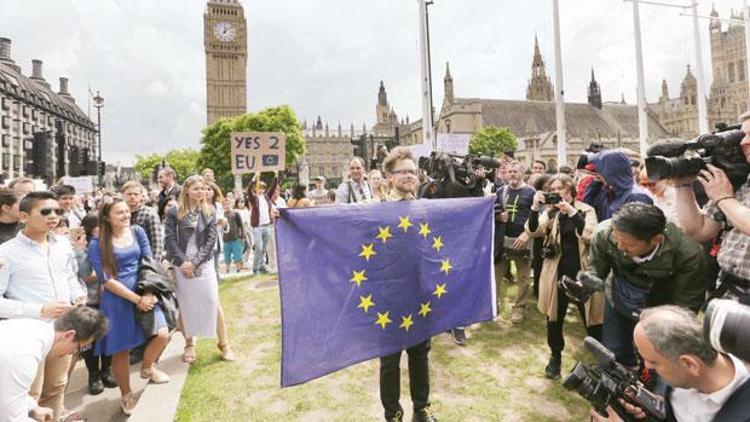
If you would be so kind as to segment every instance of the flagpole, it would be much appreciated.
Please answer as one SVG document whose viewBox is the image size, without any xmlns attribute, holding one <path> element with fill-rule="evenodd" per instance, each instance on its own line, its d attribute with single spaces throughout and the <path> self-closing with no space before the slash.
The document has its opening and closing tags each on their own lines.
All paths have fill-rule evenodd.
<svg viewBox="0 0 750 422">
<path fill-rule="evenodd" d="M 648 144 L 648 121 L 646 105 L 644 81 L 643 60 L 642 56 L 641 37 L 639 11 L 638 0 L 633 0 L 633 11 L 634 33 L 637 75 L 637 95 L 638 109 L 640 156 L 645 159 Z"/>
<path fill-rule="evenodd" d="M 420 30 L 420 49 L 422 102 L 423 114 L 422 123 L 423 143 L 430 146 L 435 150 L 437 149 L 436 140 L 434 136 L 433 129 L 432 101 L 430 89 L 431 81 L 428 46 L 429 40 L 427 17 L 427 4 L 426 0 L 417 0 L 419 8 Z"/>
<path fill-rule="evenodd" d="M 566 130 L 563 80 L 561 50 L 559 11 L 559 0 L 553 0 L 554 47 L 555 73 L 555 82 L 556 90 L 555 94 L 556 108 L 557 155 L 558 166 L 567 165 L 567 153 Z"/>
<path fill-rule="evenodd" d="M 710 133 L 707 113 L 703 64 L 698 21 L 697 10 L 698 5 L 697 0 L 693 0 L 692 8 L 693 31 L 696 69 L 698 105 L 699 123 L 699 133 L 703 134 Z"/>
</svg>

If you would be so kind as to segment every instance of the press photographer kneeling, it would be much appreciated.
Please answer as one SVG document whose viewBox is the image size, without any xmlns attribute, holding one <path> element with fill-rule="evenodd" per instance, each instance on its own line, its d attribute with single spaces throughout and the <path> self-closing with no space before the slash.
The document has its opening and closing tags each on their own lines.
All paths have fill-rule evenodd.
<svg viewBox="0 0 750 422">
<path fill-rule="evenodd" d="M 558 288 L 558 281 L 564 276 L 575 279 L 578 272 L 588 268 L 588 254 L 589 244 L 597 224 L 596 213 L 592 207 L 580 201 L 575 201 L 575 183 L 568 175 L 557 174 L 548 181 L 548 192 L 535 192 L 530 215 L 525 227 L 531 237 L 544 237 L 542 253 L 543 260 L 539 284 L 538 308 L 547 318 L 547 342 L 552 354 L 545 370 L 545 376 L 554 380 L 560 376 L 561 353 L 564 348 L 563 325 L 569 301 L 564 291 Z M 596 292 L 589 301 L 576 303 L 589 335 L 600 340 L 603 319 L 604 297 L 603 292 Z M 540 212 L 545 203 L 546 209 Z"/>
<path fill-rule="evenodd" d="M 687 309 L 667 305 L 644 310 L 634 332 L 634 341 L 646 367 L 654 370 L 667 384 L 661 392 L 666 399 L 666 420 L 682 422 L 689 421 L 728 421 L 737 422 L 750 421 L 750 377 L 747 364 L 733 355 L 717 352 L 704 336 L 702 324 L 695 315 Z M 620 399 L 620 403 L 627 413 L 625 417 L 631 420 L 645 419 L 647 415 L 643 410 Z M 592 410 L 591 415 L 593 421 L 619 421 L 623 420 L 609 407 L 607 419 Z"/>
</svg>

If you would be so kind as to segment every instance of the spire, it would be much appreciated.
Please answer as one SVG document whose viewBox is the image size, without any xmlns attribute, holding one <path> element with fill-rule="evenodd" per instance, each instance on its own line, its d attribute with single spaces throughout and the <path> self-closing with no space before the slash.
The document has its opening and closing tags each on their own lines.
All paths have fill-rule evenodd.
<svg viewBox="0 0 750 422">
<path fill-rule="evenodd" d="M 712 2 L 712 9 L 710 15 L 710 22 L 709 27 L 712 33 L 713 32 L 720 32 L 721 30 L 721 23 L 719 20 L 719 15 L 715 8 L 714 4 Z"/>
<path fill-rule="evenodd" d="M 450 63 L 446 62 L 446 71 L 444 79 L 444 104 L 450 104 L 454 102 L 454 98 L 453 81 L 452 77 L 450 73 L 449 64 Z"/>
<path fill-rule="evenodd" d="M 601 110 L 602 106 L 601 93 L 600 87 L 598 83 L 595 79 L 593 67 L 592 66 L 591 73 L 591 80 L 589 84 L 588 91 L 588 103 L 592 106 Z"/>
<path fill-rule="evenodd" d="M 384 83 L 381 79 L 378 95 L 378 105 L 387 107 L 388 103 L 387 98 L 387 94 L 384 85 Z"/>
<path fill-rule="evenodd" d="M 625 100 L 624 93 L 621 93 L 621 100 L 620 104 L 623 105 L 627 104 Z"/>
<path fill-rule="evenodd" d="M 532 61 L 532 74 L 527 87 L 526 100 L 542 101 L 553 101 L 554 99 L 553 87 L 548 76 L 546 75 L 545 64 L 540 52 L 537 36 L 535 34 L 534 45 L 534 53 Z"/>
<path fill-rule="evenodd" d="M 667 84 L 666 79 L 663 79 L 661 89 L 662 93 L 659 101 L 660 103 L 664 103 L 668 101 L 669 99 L 668 85 Z"/>
<path fill-rule="evenodd" d="M 316 122 L 315 127 L 317 130 L 322 130 L 323 128 L 323 126 L 322 121 L 320 116 L 318 114 Z"/>
</svg>

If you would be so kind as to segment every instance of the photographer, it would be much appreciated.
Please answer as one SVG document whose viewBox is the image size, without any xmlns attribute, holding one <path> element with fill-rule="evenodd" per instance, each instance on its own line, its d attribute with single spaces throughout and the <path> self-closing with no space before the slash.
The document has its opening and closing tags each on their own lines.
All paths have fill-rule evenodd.
<svg viewBox="0 0 750 422">
<path fill-rule="evenodd" d="M 741 298 L 750 297 L 750 179 L 735 191 L 726 173 L 722 170 L 709 164 L 707 170 L 701 170 L 698 179 L 705 189 L 710 201 L 701 211 L 698 206 L 692 187 L 692 177 L 675 179 L 677 213 L 681 224 L 687 234 L 698 241 L 704 241 L 715 238 L 720 232 L 725 231 L 717 259 L 721 270 L 719 279 L 727 289 L 730 296 Z M 740 144 L 746 160 L 750 163 L 750 113 L 745 113 L 739 118 L 742 122 L 741 130 L 745 135 Z M 726 221 L 726 225 L 722 225 L 722 215 Z"/>
<path fill-rule="evenodd" d="M 705 287 L 703 276 L 705 269 L 705 260 L 700 245 L 688 237 L 672 223 L 667 223 L 663 212 L 657 206 L 635 202 L 623 205 L 612 218 L 599 224 L 591 244 L 589 260 L 591 274 L 607 280 L 603 336 L 603 345 L 615 353 L 618 362 L 630 367 L 635 367 L 637 362 L 632 343 L 632 336 L 639 311 L 650 306 L 673 304 L 697 310 L 704 301 Z"/>
<path fill-rule="evenodd" d="M 675 306 L 660 306 L 643 311 L 634 331 L 634 341 L 646 367 L 654 370 L 667 384 L 663 392 L 666 399 L 667 421 L 728 421 L 737 422 L 750 421 L 750 384 L 747 364 L 734 356 L 716 352 L 704 337 L 701 324 L 696 315 L 685 309 Z M 625 409 L 637 419 L 645 418 L 644 412 L 636 406 L 624 405 Z M 605 419 L 592 411 L 592 421 L 621 421 L 613 411 L 608 411 L 610 417 Z"/>
<path fill-rule="evenodd" d="M 530 215 L 525 227 L 532 238 L 543 237 L 542 256 L 543 260 L 540 277 L 540 288 L 538 302 L 538 309 L 547 316 L 547 341 L 551 351 L 551 356 L 544 375 L 552 380 L 560 377 L 561 353 L 564 348 L 563 325 L 569 301 L 564 291 L 558 288 L 557 281 L 564 276 L 575 279 L 578 271 L 588 269 L 588 254 L 589 244 L 597 224 L 595 212 L 591 206 L 575 200 L 575 182 L 567 175 L 558 174 L 552 177 L 547 184 L 549 193 L 537 191 L 534 196 Z M 604 296 L 602 292 L 597 292 L 588 302 L 576 304 L 587 327 L 588 335 L 598 339 L 601 335 L 601 326 L 603 319 Z M 540 209 L 544 204 L 548 204 L 548 209 L 540 214 Z"/>
</svg>

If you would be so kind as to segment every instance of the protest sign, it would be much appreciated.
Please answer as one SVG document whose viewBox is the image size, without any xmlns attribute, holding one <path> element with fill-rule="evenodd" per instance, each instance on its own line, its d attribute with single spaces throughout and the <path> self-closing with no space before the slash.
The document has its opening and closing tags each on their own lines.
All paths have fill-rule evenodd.
<svg viewBox="0 0 750 422">
<path fill-rule="evenodd" d="M 231 149 L 231 160 L 232 172 L 234 175 L 258 172 L 285 170 L 285 144 L 286 138 L 284 134 L 280 132 L 235 132 L 230 135 Z"/>
<path fill-rule="evenodd" d="M 93 192 L 93 181 L 91 176 L 71 177 L 62 177 L 63 184 L 73 186 L 77 194 L 89 193 Z"/>
</svg>

